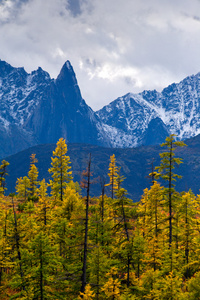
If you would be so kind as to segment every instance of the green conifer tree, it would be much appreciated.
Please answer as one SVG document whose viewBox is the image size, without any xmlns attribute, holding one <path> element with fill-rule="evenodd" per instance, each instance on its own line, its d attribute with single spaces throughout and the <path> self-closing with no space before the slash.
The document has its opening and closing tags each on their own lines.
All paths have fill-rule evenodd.
<svg viewBox="0 0 200 300">
<path fill-rule="evenodd" d="M 4 194 L 6 189 L 6 183 L 5 179 L 8 174 L 7 171 L 7 167 L 9 164 L 10 163 L 4 160 L 2 160 L 0 167 L 0 192 Z"/>
<path fill-rule="evenodd" d="M 173 170 L 174 170 L 175 166 L 181 164 L 183 159 L 174 157 L 176 148 L 185 146 L 185 144 L 181 141 L 175 141 L 175 136 L 176 135 L 172 134 L 170 136 L 166 138 L 166 142 L 162 144 L 161 143 L 161 147 L 167 147 L 167 151 L 163 152 L 160 155 L 161 159 L 161 163 L 160 166 L 156 167 L 159 173 L 156 177 L 160 177 L 166 181 L 167 181 L 168 185 L 168 187 L 164 189 L 168 197 L 168 202 L 169 224 L 169 248 L 171 247 L 172 241 L 172 228 L 173 206 L 173 194 L 175 191 L 174 186 L 175 186 L 173 182 L 176 181 L 176 178 L 182 178 L 182 176 L 175 174 Z"/>
</svg>

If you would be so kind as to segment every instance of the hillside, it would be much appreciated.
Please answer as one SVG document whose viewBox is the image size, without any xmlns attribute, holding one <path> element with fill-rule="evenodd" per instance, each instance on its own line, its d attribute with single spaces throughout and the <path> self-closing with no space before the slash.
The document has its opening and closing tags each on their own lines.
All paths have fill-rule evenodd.
<svg viewBox="0 0 200 300">
<path fill-rule="evenodd" d="M 81 174 L 86 167 L 89 153 L 92 155 L 92 165 L 91 165 L 94 182 L 91 187 L 91 191 L 92 195 L 98 195 L 101 193 L 99 176 L 104 176 L 107 183 L 109 178 L 107 177 L 110 155 L 115 154 L 118 166 L 121 166 L 122 176 L 123 174 L 126 178 L 124 182 L 124 186 L 128 191 L 129 195 L 134 201 L 138 201 L 143 192 L 143 189 L 150 186 L 150 180 L 147 175 L 151 172 L 152 165 L 152 161 L 156 167 L 160 162 L 159 153 L 164 150 L 159 146 L 149 146 L 143 147 L 122 149 L 118 148 L 113 149 L 109 148 L 105 148 L 93 145 L 83 144 L 68 144 L 68 154 L 70 157 L 74 180 L 80 182 Z M 55 144 L 45 144 L 43 145 L 35 146 L 11 156 L 4 158 L 10 163 L 9 170 L 9 176 L 7 179 L 7 183 L 8 191 L 14 191 L 15 183 L 17 178 L 26 175 L 29 169 L 30 159 L 30 154 L 35 153 L 38 160 L 39 179 L 45 178 L 48 181 L 50 177 L 48 171 L 51 161 L 52 152 L 56 146 Z M 200 134 L 197 137 L 186 140 L 187 147 L 176 150 L 176 156 L 183 158 L 183 163 L 174 171 L 183 176 L 183 178 L 177 181 L 177 189 L 180 191 L 184 190 L 187 191 L 190 187 L 194 193 L 199 193 L 200 183 L 199 185 L 200 163 Z M 107 193 L 109 194 L 108 188 Z"/>
</svg>

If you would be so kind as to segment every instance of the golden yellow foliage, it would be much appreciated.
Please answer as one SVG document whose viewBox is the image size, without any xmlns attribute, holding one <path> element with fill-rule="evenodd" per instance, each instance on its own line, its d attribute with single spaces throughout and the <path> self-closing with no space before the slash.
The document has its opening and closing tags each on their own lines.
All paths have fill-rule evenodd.
<svg viewBox="0 0 200 300">
<path fill-rule="evenodd" d="M 91 287 L 88 283 L 85 288 L 85 292 L 84 293 L 80 292 L 80 296 L 77 298 L 80 300 L 84 299 L 85 300 L 90 300 L 94 299 L 95 295 L 93 291 L 92 292 Z"/>
</svg>

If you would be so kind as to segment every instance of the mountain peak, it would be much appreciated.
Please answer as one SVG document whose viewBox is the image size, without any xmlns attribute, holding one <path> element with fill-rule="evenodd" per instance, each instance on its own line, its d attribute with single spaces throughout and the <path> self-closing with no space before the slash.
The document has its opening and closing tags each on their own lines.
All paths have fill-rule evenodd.
<svg viewBox="0 0 200 300">
<path fill-rule="evenodd" d="M 71 64 L 69 61 L 66 61 L 63 66 L 60 72 L 60 73 L 55 81 L 55 85 L 57 89 L 59 92 L 59 94 L 64 101 L 64 98 L 66 102 L 70 102 L 72 104 L 69 104 L 75 107 L 78 103 L 78 105 L 82 102 L 82 98 L 81 94 L 76 77 L 75 73 Z"/>
<path fill-rule="evenodd" d="M 63 82 L 69 86 L 72 86 L 77 85 L 77 81 L 75 73 L 71 64 L 70 61 L 67 60 L 64 64 L 56 80 L 56 82 Z"/>
<path fill-rule="evenodd" d="M 33 76 L 37 76 L 39 81 L 46 81 L 44 80 L 49 81 L 51 80 L 51 78 L 48 72 L 44 71 L 41 67 L 38 67 L 38 69 L 31 72 L 32 77 Z"/>
<path fill-rule="evenodd" d="M 73 69 L 71 64 L 69 60 L 67 60 L 64 65 L 65 67 L 66 65 L 67 69 L 71 70 L 72 69 Z"/>
<path fill-rule="evenodd" d="M 146 130 L 144 133 L 142 140 L 142 144 L 147 145 L 156 145 L 165 142 L 166 137 L 170 134 L 166 126 L 162 120 L 158 117 L 157 117 L 155 118 L 154 118 L 150 121 Z"/>
<path fill-rule="evenodd" d="M 2 60 L 0 60 L 0 76 L 3 77 L 10 73 L 12 71 L 13 71 L 14 68 L 9 64 L 6 62 Z"/>
</svg>

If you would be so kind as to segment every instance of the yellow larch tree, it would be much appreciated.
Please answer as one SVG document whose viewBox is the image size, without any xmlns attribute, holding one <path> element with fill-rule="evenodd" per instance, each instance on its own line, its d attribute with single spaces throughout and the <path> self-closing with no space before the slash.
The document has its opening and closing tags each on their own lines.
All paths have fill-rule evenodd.
<svg viewBox="0 0 200 300">
<path fill-rule="evenodd" d="M 114 154 L 111 156 L 110 157 L 109 171 L 108 175 L 110 179 L 109 183 L 104 186 L 111 186 L 111 196 L 113 200 L 114 197 L 114 193 L 117 189 L 118 188 L 117 177 L 118 173 L 118 169 L 116 165 L 116 159 Z"/>
<path fill-rule="evenodd" d="M 7 167 L 9 164 L 10 163 L 4 160 L 2 160 L 0 167 L 0 192 L 4 194 L 6 189 L 7 189 L 6 187 L 6 183 L 5 178 L 8 174 L 7 171 Z"/>
<path fill-rule="evenodd" d="M 37 178 L 38 180 L 38 169 L 35 164 L 39 161 L 36 158 L 36 154 L 32 154 L 30 157 L 31 162 L 30 163 L 30 168 L 28 174 L 29 180 L 30 178 L 30 194 L 32 197 L 35 196 L 38 183 Z"/>
<path fill-rule="evenodd" d="M 69 183 L 72 179 L 72 171 L 70 171 L 71 167 L 70 164 L 70 160 L 69 156 L 66 155 L 67 151 L 67 146 L 64 139 L 60 138 L 57 144 L 55 151 L 53 151 L 53 156 L 51 159 L 51 168 L 49 169 L 49 173 L 52 174 L 52 180 L 50 180 L 50 183 L 52 194 L 54 197 L 59 199 L 63 202 L 64 190 L 66 188 L 68 181 Z"/>
<path fill-rule="evenodd" d="M 18 198 L 22 199 L 26 201 L 28 196 L 30 193 L 30 179 L 26 176 L 22 177 L 21 177 L 17 179 L 16 186 L 16 191 Z"/>
<path fill-rule="evenodd" d="M 95 294 L 94 293 L 91 289 L 91 287 L 88 283 L 85 288 L 85 289 L 84 293 L 80 292 L 80 296 L 77 298 L 80 300 L 82 299 L 87 300 L 91 300 L 95 298 Z"/>
<path fill-rule="evenodd" d="M 106 299 L 116 299 L 120 300 L 121 298 L 120 294 L 121 294 L 120 290 L 121 284 L 118 278 L 116 278 L 118 271 L 116 267 L 112 267 L 114 268 L 111 268 L 110 272 L 107 273 L 108 280 L 107 281 L 103 286 L 101 290 L 105 293 Z"/>
</svg>

